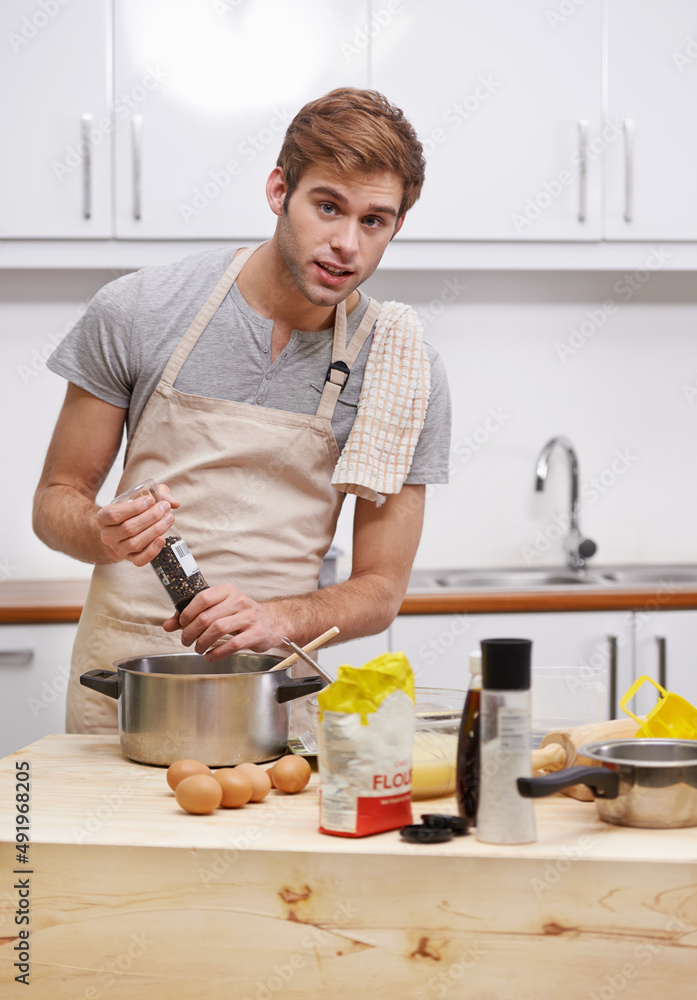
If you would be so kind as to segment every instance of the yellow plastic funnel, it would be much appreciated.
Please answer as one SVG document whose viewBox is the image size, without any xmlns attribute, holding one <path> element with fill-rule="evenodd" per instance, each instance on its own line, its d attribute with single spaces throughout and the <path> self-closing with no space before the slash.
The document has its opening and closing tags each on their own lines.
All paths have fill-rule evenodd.
<svg viewBox="0 0 697 1000">
<path fill-rule="evenodd" d="M 637 737 L 688 739 L 697 739 L 697 709 L 685 699 L 667 691 L 650 676 L 642 675 L 628 690 L 620 700 L 620 708 L 640 725 Z M 644 722 L 626 707 L 628 702 L 635 696 L 641 686 L 647 681 L 655 687 L 661 695 L 656 704 L 648 713 Z"/>
</svg>

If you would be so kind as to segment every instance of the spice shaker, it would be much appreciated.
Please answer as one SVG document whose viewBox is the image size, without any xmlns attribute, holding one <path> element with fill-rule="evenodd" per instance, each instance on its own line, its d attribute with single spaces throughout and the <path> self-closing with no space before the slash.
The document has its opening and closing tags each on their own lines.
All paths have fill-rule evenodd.
<svg viewBox="0 0 697 1000">
<path fill-rule="evenodd" d="M 166 537 L 165 546 L 150 564 L 170 596 L 177 613 L 181 613 L 194 597 L 200 592 L 209 588 L 185 542 L 180 536 L 174 532 Z M 152 496 L 157 503 L 162 500 L 154 480 L 148 479 L 116 497 L 111 503 L 115 504 L 128 502 L 141 496 Z"/>
<path fill-rule="evenodd" d="M 480 778 L 476 836 L 479 841 L 496 844 L 521 844 L 536 841 L 535 819 L 532 801 L 524 799 L 518 793 L 517 778 L 531 775 L 531 703 L 530 686 L 532 641 L 525 639 L 482 639 L 482 689 L 480 723 Z"/>
<path fill-rule="evenodd" d="M 470 672 L 471 676 L 461 721 L 458 742 L 456 766 L 456 796 L 459 815 L 474 824 L 476 820 L 479 793 L 480 745 L 480 724 L 479 720 L 482 688 L 482 658 L 480 650 L 475 650 L 470 653 Z"/>
</svg>

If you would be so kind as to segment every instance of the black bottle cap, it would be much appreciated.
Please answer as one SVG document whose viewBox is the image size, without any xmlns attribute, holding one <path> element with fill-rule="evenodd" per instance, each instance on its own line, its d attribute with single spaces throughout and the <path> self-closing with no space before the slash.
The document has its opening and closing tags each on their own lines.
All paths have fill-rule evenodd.
<svg viewBox="0 0 697 1000">
<path fill-rule="evenodd" d="M 469 831 L 469 820 L 458 815 L 438 814 L 421 814 L 421 819 L 424 825 L 432 829 L 443 829 L 452 830 L 456 836 L 466 835 Z"/>
<path fill-rule="evenodd" d="M 440 843 L 452 840 L 455 835 L 454 829 L 446 828 L 435 828 L 427 826 L 423 824 L 413 824 L 401 828 L 400 833 L 402 838 L 411 843 L 428 844 Z"/>
<path fill-rule="evenodd" d="M 489 690 L 526 690 L 530 688 L 531 678 L 531 657 L 532 641 L 528 639 L 508 638 L 497 638 L 481 640 L 482 660 L 482 688 Z"/>
</svg>

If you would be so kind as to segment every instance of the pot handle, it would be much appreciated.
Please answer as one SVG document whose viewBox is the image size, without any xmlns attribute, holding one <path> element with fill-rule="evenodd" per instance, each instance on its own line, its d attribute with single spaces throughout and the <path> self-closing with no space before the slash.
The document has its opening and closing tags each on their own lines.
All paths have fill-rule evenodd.
<svg viewBox="0 0 697 1000">
<path fill-rule="evenodd" d="M 282 704 L 303 696 L 315 693 L 323 689 L 327 684 L 321 676 L 308 676 L 287 680 L 276 689 L 276 698 L 278 702 Z"/>
<path fill-rule="evenodd" d="M 557 771 L 550 774 L 532 778 L 528 777 L 521 777 L 516 780 L 519 793 L 522 797 L 531 798 L 545 797 L 577 784 L 583 784 L 590 788 L 596 798 L 609 799 L 615 799 L 619 796 L 620 781 L 618 773 L 605 767 L 585 766 L 579 766 Z"/>
<path fill-rule="evenodd" d="M 118 700 L 120 692 L 118 671 L 105 670 L 99 669 L 93 669 L 85 673 L 80 676 L 80 683 L 89 688 Z"/>
</svg>

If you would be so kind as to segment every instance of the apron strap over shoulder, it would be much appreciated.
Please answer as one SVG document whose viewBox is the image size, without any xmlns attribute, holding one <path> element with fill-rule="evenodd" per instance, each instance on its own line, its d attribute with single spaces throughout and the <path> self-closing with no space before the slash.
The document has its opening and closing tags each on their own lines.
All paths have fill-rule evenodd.
<svg viewBox="0 0 697 1000">
<path fill-rule="evenodd" d="M 316 414 L 317 416 L 331 421 L 339 396 L 349 378 L 350 371 L 367 339 L 381 310 L 381 304 L 376 300 L 371 298 L 362 320 L 348 345 L 346 344 L 347 322 L 345 301 L 338 304 L 334 332 L 332 361 L 327 372 L 325 383 Z"/>
<path fill-rule="evenodd" d="M 216 312 L 235 281 L 241 269 L 258 247 L 246 249 L 235 257 L 224 273 L 210 296 L 204 304 L 172 354 L 162 374 L 161 382 L 169 386 L 173 385 L 187 359 L 201 335 Z"/>
</svg>

